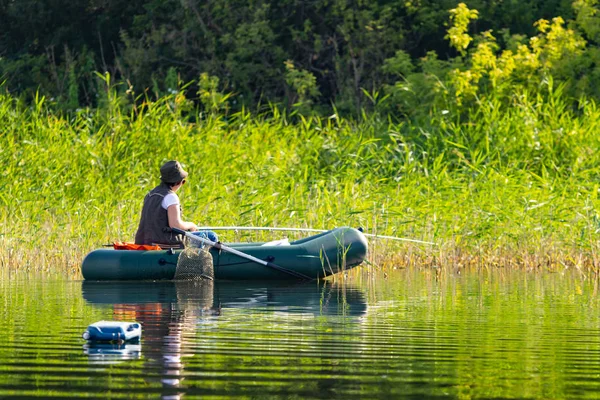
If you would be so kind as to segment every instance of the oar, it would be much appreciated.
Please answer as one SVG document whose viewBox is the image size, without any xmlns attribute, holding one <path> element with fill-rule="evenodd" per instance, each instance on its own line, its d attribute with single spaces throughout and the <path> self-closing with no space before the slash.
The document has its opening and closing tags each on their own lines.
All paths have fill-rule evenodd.
<svg viewBox="0 0 600 400">
<path fill-rule="evenodd" d="M 301 279 L 309 280 L 313 280 L 313 278 L 293 270 L 281 267 L 271 262 L 263 260 L 230 247 L 226 246 L 219 242 L 214 242 L 208 239 L 194 235 L 192 233 L 176 228 L 171 228 L 171 231 L 185 236 L 192 240 L 198 241 L 214 247 L 217 249 L 225 251 L 267 267 L 280 271 Z"/>
<path fill-rule="evenodd" d="M 202 230 L 256 230 L 279 231 L 287 231 L 310 232 L 327 232 L 328 230 L 317 229 L 307 228 L 289 228 L 283 227 L 279 228 L 269 227 L 253 227 L 231 226 L 225 226 L 221 227 L 201 227 L 197 229 Z M 433 242 L 424 241 L 413 239 L 390 236 L 379 235 L 375 234 L 362 233 L 368 237 L 401 241 L 412 242 L 416 243 L 432 245 L 437 245 Z"/>
</svg>

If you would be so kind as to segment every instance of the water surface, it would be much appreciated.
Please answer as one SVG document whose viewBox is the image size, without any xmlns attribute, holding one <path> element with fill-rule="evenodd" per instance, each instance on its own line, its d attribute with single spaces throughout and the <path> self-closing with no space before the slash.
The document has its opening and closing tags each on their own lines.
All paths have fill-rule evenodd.
<svg viewBox="0 0 600 400">
<path fill-rule="evenodd" d="M 597 279 L 575 273 L 555 274 L 496 271 L 476 272 L 459 275 L 405 270 L 379 276 L 365 275 L 348 284 L 314 283 L 307 284 L 218 282 L 213 285 L 166 282 L 96 283 L 37 276 L 4 274 L 0 283 L 1 328 L 4 339 L 0 344 L 0 397 L 4 397 L 211 398 L 425 398 L 597 398 L 600 391 L 600 315 Z M 144 326 L 141 343 L 100 345 L 87 343 L 80 337 L 87 325 L 100 320 L 139 321 Z"/>
</svg>

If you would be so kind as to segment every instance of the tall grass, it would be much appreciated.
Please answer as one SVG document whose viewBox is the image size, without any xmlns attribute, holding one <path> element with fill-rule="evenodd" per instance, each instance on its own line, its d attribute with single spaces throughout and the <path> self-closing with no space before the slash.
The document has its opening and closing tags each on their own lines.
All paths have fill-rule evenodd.
<svg viewBox="0 0 600 400">
<path fill-rule="evenodd" d="M 183 115 L 177 108 L 176 95 L 132 107 L 123 105 L 122 99 L 109 95 L 103 109 L 84 109 L 71 116 L 54 113 L 41 96 L 30 107 L 5 94 L 0 95 L 0 160 L 3 166 L 0 176 L 0 261 L 4 268 L 33 269 L 66 269 L 77 273 L 82 258 L 89 250 L 116 240 L 133 240 L 144 194 L 158 183 L 160 165 L 169 158 L 182 161 L 191 177 L 180 193 L 186 218 L 203 225 L 293 226 L 327 228 L 344 225 L 365 227 L 366 231 L 438 242 L 435 247 L 379 242 L 371 242 L 371 263 L 395 268 L 420 264 L 447 269 L 504 267 L 552 269 L 577 268 L 598 271 L 598 245 L 599 135 L 600 112 L 594 102 L 583 102 L 579 110 L 571 110 L 563 104 L 560 89 L 544 97 L 515 96 L 511 105 L 485 98 L 469 111 L 436 110 L 420 120 L 396 122 L 376 114 L 364 114 L 361 120 L 351 121 L 332 116 L 328 118 L 291 118 L 275 109 L 256 116 L 243 112 L 227 116 Z"/>
</svg>

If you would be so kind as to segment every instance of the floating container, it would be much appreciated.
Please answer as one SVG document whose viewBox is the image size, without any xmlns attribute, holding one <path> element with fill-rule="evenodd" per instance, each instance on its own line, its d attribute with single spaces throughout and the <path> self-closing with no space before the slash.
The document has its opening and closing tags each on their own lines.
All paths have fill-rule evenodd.
<svg viewBox="0 0 600 400">
<path fill-rule="evenodd" d="M 114 341 L 119 342 L 139 340 L 141 336 L 141 324 L 134 322 L 104 321 L 100 321 L 88 326 L 87 330 L 82 335 L 85 340 L 93 341 L 110 342 Z"/>
</svg>

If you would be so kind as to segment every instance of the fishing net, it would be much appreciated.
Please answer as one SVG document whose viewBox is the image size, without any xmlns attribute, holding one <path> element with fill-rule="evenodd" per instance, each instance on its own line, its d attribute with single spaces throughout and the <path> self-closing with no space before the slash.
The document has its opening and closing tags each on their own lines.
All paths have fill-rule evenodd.
<svg viewBox="0 0 600 400">
<path fill-rule="evenodd" d="M 179 254 L 174 279 L 180 281 L 205 280 L 214 280 L 214 276 L 213 259 L 208 246 L 194 246 L 188 243 L 183 251 Z"/>
<path fill-rule="evenodd" d="M 203 279 L 201 280 L 196 280 L 178 281 L 174 283 L 177 291 L 177 306 L 178 310 L 184 311 L 184 314 L 190 316 L 201 316 L 215 314 L 218 309 L 214 304 L 214 281 Z"/>
</svg>

